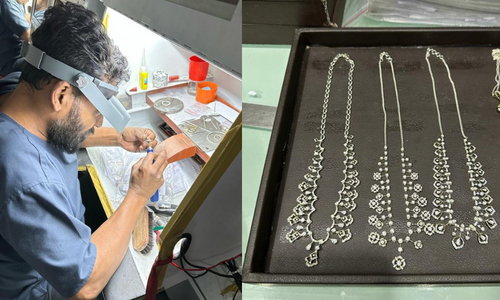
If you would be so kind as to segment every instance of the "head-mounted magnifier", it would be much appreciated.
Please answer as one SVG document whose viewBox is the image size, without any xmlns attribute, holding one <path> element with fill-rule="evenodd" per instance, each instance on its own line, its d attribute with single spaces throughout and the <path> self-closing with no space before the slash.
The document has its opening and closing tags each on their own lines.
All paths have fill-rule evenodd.
<svg viewBox="0 0 500 300">
<path fill-rule="evenodd" d="M 63 63 L 47 55 L 46 53 L 25 41 L 22 50 L 21 54 L 28 63 L 39 69 L 46 71 L 58 79 L 66 81 L 80 90 L 117 131 L 121 132 L 130 120 L 130 116 L 123 106 L 115 96 L 119 92 L 117 87 L 102 81 Z"/>
</svg>

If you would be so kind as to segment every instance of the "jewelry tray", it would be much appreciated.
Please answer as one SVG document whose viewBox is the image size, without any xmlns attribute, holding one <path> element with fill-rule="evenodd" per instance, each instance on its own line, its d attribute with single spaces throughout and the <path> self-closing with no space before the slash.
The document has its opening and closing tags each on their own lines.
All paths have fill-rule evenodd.
<svg viewBox="0 0 500 300">
<path fill-rule="evenodd" d="M 297 31 L 291 51 L 263 174 L 245 259 L 243 281 L 249 283 L 317 283 L 352 284 L 385 283 L 483 283 L 500 282 L 500 226 L 488 231 L 489 243 L 481 246 L 473 236 L 460 251 L 453 248 L 450 233 L 427 235 L 423 232 L 416 237 L 424 243 L 420 251 L 405 243 L 403 255 L 407 261 L 403 271 L 394 270 L 391 261 L 398 255 L 397 245 L 390 243 L 384 248 L 368 243 L 368 236 L 374 229 L 368 223 L 368 216 L 376 214 L 368 205 L 374 194 L 370 191 L 379 158 L 383 153 L 383 120 L 378 66 L 379 54 L 386 50 L 393 58 L 401 106 L 406 154 L 413 162 L 413 170 L 419 173 L 419 183 L 424 187 L 420 195 L 427 198 L 429 212 L 433 207 L 434 143 L 440 135 L 430 76 L 425 57 L 427 47 L 432 47 L 444 55 L 456 85 L 465 132 L 469 139 L 477 148 L 478 160 L 483 166 L 495 209 L 500 210 L 500 185 L 494 183 L 500 178 L 500 160 L 496 157 L 500 144 L 500 116 L 496 110 L 498 102 L 491 95 L 495 83 L 496 63 L 492 58 L 491 50 L 500 46 L 500 31 L 493 29 L 445 28 L 441 29 L 302 29 Z M 318 137 L 328 68 L 333 56 L 347 52 L 356 65 L 353 77 L 353 97 L 351 127 L 359 177 L 357 208 L 351 212 L 354 222 L 349 226 L 353 237 L 347 242 L 334 245 L 328 240 L 320 249 L 318 266 L 307 268 L 304 258 L 312 251 L 305 250 L 309 240 L 303 238 L 291 243 L 285 238 L 291 227 L 287 221 L 300 193 L 298 188 L 311 162 L 315 145 L 313 139 Z M 324 237 L 324 228 L 329 227 L 343 176 L 343 153 L 348 64 L 340 59 L 334 71 L 326 128 L 324 169 L 318 182 L 316 209 L 312 216 L 312 229 L 317 237 Z M 431 57 L 446 140 L 453 186 L 455 219 L 469 223 L 474 217 L 464 149 L 452 89 L 444 66 L 436 57 Z M 388 117 L 389 162 L 394 162 L 390 170 L 393 218 L 396 232 L 403 232 L 406 222 L 401 171 L 396 100 L 389 65 L 383 63 L 384 87 Z M 493 216 L 500 222 L 500 213 Z"/>
</svg>

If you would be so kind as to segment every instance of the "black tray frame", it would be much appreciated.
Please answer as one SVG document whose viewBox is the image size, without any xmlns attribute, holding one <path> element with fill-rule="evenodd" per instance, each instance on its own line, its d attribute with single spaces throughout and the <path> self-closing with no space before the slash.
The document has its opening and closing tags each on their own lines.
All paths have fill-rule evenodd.
<svg viewBox="0 0 500 300">
<path fill-rule="evenodd" d="M 500 30 L 496 28 L 414 28 L 374 29 L 370 28 L 342 29 L 325 29 L 308 28 L 297 30 L 288 63 L 269 146 L 248 243 L 243 272 L 243 281 L 247 283 L 287 283 L 300 284 L 304 283 L 325 284 L 387 284 L 396 283 L 400 284 L 433 283 L 447 284 L 452 283 L 493 283 L 500 282 L 500 274 L 426 275 L 406 275 L 402 276 L 388 275 L 365 276 L 353 275 L 315 275 L 293 274 L 273 274 L 265 272 L 266 259 L 275 211 L 275 199 L 279 190 L 283 167 L 282 163 L 285 159 L 288 135 L 282 133 L 287 131 L 293 119 L 295 106 L 294 100 L 299 85 L 299 81 L 303 66 L 302 59 L 307 48 L 316 45 L 331 47 L 426 46 L 489 46 L 500 45 Z"/>
</svg>

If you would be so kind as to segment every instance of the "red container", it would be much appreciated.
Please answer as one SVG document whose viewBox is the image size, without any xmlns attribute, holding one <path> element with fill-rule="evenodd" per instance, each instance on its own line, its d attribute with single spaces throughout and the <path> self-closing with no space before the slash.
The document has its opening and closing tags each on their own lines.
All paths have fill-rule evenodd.
<svg viewBox="0 0 500 300">
<path fill-rule="evenodd" d="M 190 56 L 189 73 L 189 79 L 193 81 L 203 81 L 206 79 L 208 71 L 209 64 L 200 58 L 196 56 L 192 56 L 191 58 Z"/>
</svg>

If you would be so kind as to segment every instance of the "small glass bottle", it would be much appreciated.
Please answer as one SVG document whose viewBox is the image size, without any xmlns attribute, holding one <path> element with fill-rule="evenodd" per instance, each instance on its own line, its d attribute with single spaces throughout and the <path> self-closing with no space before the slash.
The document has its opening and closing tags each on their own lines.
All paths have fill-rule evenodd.
<svg viewBox="0 0 500 300">
<path fill-rule="evenodd" d="M 200 82 L 202 82 L 203 81 L 199 81 L 189 80 L 188 84 L 187 89 L 188 94 L 195 96 L 197 92 L 197 87 Z"/>
<path fill-rule="evenodd" d="M 153 87 L 158 88 L 164 87 L 167 86 L 168 82 L 168 75 L 166 72 L 159 70 L 160 71 L 155 71 L 153 74 Z"/>
</svg>

